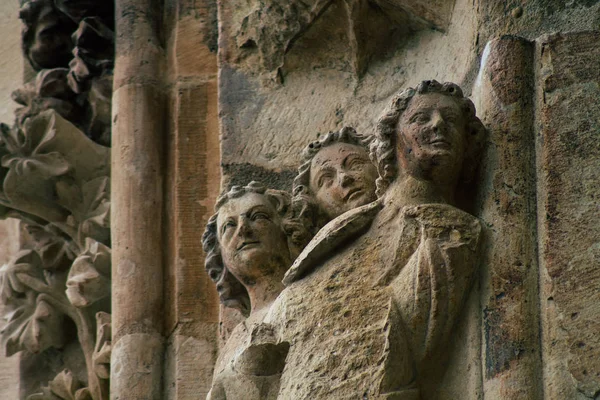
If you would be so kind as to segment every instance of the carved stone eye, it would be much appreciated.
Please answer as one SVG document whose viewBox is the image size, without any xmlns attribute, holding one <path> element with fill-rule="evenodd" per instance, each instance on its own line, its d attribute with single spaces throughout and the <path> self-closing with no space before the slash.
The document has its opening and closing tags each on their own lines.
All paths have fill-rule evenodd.
<svg viewBox="0 0 600 400">
<path fill-rule="evenodd" d="M 220 278 L 219 277 L 220 273 L 216 270 L 215 269 L 211 269 L 208 273 L 211 280 L 216 281 Z"/>
</svg>

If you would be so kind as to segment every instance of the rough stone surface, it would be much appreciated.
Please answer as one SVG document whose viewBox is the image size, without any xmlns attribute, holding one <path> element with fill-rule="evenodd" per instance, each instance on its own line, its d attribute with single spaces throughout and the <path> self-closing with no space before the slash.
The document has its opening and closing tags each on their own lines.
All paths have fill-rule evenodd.
<svg viewBox="0 0 600 400">
<path fill-rule="evenodd" d="M 19 6 L 18 1 L 8 2 L 0 7 L 0 52 L 3 56 L 0 62 L 0 69 L 2 73 L 0 77 L 0 121 L 7 123 L 13 122 L 14 112 L 18 105 L 14 103 L 10 97 L 10 93 L 18 88 L 23 82 L 23 70 L 24 60 L 21 55 L 20 40 L 20 22 L 17 18 Z M 0 360 L 0 398 L 17 399 L 19 391 L 19 357 L 6 358 L 2 353 Z M 0 264 L 6 263 L 18 251 L 19 237 L 18 221 L 5 220 L 0 222 Z"/>
<path fill-rule="evenodd" d="M 598 300 L 600 296 L 600 240 L 598 199 L 600 195 L 597 182 L 600 178 L 599 160 L 600 152 L 598 137 L 600 130 L 600 114 L 598 103 L 600 92 L 600 71 L 593 66 L 600 53 L 597 45 L 600 35 L 598 31 L 552 35 L 539 40 L 537 54 L 540 64 L 540 85 L 538 89 L 538 163 L 540 174 L 538 218 L 543 285 L 541 298 L 544 334 L 546 399 L 574 398 L 593 399 L 600 395 L 600 310 Z"/>
<path fill-rule="evenodd" d="M 242 161 L 271 171 L 294 170 L 300 162 L 299 150 L 319 136 L 346 126 L 352 126 L 361 134 L 371 134 L 378 114 L 392 95 L 408 84 L 434 78 L 440 81 L 463 82 L 471 66 L 476 63 L 477 55 L 473 51 L 476 39 L 476 12 L 469 1 L 457 0 L 446 34 L 426 28 L 409 35 L 401 28 L 387 40 L 385 48 L 374 52 L 376 58 L 371 61 L 361 79 L 356 79 L 351 67 L 351 50 L 347 35 L 349 18 L 342 3 L 334 2 L 288 50 L 282 70 L 283 84 L 265 85 L 246 63 L 237 62 L 234 54 L 236 30 L 245 14 L 244 7 L 223 2 L 219 10 L 220 28 L 220 99 L 222 143 L 222 161 L 226 166 Z"/>
<path fill-rule="evenodd" d="M 19 6 L 18 1 L 8 1 L 0 7 L 0 51 L 2 55 L 0 62 L 0 69 L 2 72 L 0 79 L 0 121 L 7 123 L 11 123 L 14 118 L 13 114 L 18 105 L 14 103 L 10 97 L 10 93 L 15 90 L 23 84 L 24 64 L 24 60 L 21 54 L 20 41 L 20 35 L 21 23 L 17 18 Z"/>
</svg>

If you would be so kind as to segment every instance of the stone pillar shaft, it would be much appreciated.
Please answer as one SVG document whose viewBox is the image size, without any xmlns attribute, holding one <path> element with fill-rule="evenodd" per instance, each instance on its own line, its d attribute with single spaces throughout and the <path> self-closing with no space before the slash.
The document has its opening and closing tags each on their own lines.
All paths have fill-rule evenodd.
<svg viewBox="0 0 600 400">
<path fill-rule="evenodd" d="M 164 70 L 164 52 L 158 30 L 163 5 L 149 0 L 116 0 L 116 60 L 114 73 L 112 150 L 112 227 L 113 263 L 112 318 L 113 346 L 111 372 L 111 400 L 158 399 L 162 398 L 163 330 L 163 295 L 164 287 L 163 192 L 165 123 L 164 118 L 166 102 L 160 79 Z"/>
<path fill-rule="evenodd" d="M 489 42 L 483 55 L 481 70 L 474 92 L 478 112 L 491 133 L 486 158 L 483 163 L 485 167 L 480 215 L 488 224 L 482 280 L 483 390 L 485 399 L 541 399 L 541 361 L 539 339 L 538 267 L 537 254 L 536 221 L 535 135 L 533 130 L 534 78 L 533 60 L 534 44 L 520 38 L 506 36 Z"/>
</svg>

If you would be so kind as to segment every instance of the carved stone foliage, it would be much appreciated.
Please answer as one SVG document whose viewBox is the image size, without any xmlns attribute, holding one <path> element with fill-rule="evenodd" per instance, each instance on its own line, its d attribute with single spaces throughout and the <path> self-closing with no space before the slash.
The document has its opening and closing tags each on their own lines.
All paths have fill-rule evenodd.
<svg viewBox="0 0 600 400">
<path fill-rule="evenodd" d="M 112 2 L 91 2 L 79 0 L 31 0 L 24 3 L 20 15 L 24 23 L 23 34 L 23 50 L 35 70 L 41 71 L 35 80 L 13 94 L 13 99 L 24 106 L 17 114 L 19 123 L 29 115 L 34 115 L 44 109 L 52 108 L 75 124 L 93 140 L 104 145 L 110 145 L 110 106 L 112 91 L 112 72 L 114 64 L 114 7 Z"/>
<path fill-rule="evenodd" d="M 25 120 L 24 129 L 3 127 L 1 134 L 2 187 L 0 197 L 4 216 L 17 217 L 23 221 L 32 240 L 28 249 L 24 249 L 0 270 L 1 299 L 9 313 L 5 316 L 9 322 L 2 333 L 2 342 L 8 356 L 22 350 L 36 354 L 52 347 L 60 349 L 68 339 L 65 320 L 70 319 L 76 327 L 77 338 L 82 348 L 88 370 L 88 382 L 76 382 L 66 371 L 55 379 L 39 398 L 86 398 L 82 393 L 94 399 L 107 398 L 107 384 L 95 374 L 94 359 L 96 340 L 95 314 L 100 311 L 110 312 L 110 247 L 109 213 L 110 203 L 109 180 L 109 149 L 94 143 L 73 125 L 51 109 Z M 61 397 L 66 390 L 74 391 L 71 397 Z"/>
<path fill-rule="evenodd" d="M 0 130 L 0 217 L 20 218 L 25 234 L 21 251 L 8 263 L 0 268 L 0 299 L 4 305 L 7 323 L 1 334 L 2 344 L 7 355 L 22 351 L 40 355 L 50 349 L 79 348 L 75 353 L 79 355 L 53 361 L 65 369 L 28 399 L 76 399 L 107 400 L 111 345 L 110 308 L 111 252 L 110 245 L 110 151 L 110 124 L 114 36 L 113 3 L 61 0 L 31 0 L 24 3 L 20 15 L 24 23 L 23 36 L 24 54 L 38 73 L 35 79 L 13 93 L 13 99 L 24 107 L 17 110 L 13 127 L 2 124 Z"/>
</svg>

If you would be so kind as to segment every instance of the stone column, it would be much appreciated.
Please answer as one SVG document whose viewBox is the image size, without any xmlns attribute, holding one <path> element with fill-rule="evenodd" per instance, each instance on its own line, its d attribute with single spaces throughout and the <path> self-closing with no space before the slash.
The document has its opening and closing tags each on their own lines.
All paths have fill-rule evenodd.
<svg viewBox="0 0 600 400">
<path fill-rule="evenodd" d="M 482 267 L 481 293 L 483 344 L 483 390 L 485 399 L 541 399 L 541 359 L 539 345 L 538 267 L 536 237 L 536 222 L 535 137 L 533 127 L 534 76 L 533 71 L 534 44 L 521 38 L 506 36 L 489 42 L 483 54 L 481 70 L 474 91 L 478 113 L 489 130 L 489 141 L 484 166 L 479 215 L 487 224 L 484 261 Z"/>
<path fill-rule="evenodd" d="M 111 374 L 111 400 L 162 399 L 163 332 L 164 250 L 163 226 L 164 154 L 165 131 L 164 112 L 166 104 L 161 79 L 164 69 L 164 51 L 158 31 L 163 7 L 162 3 L 149 0 L 116 0 L 116 60 L 114 73 L 112 150 L 112 235 L 113 253 L 112 321 L 113 343 Z"/>
</svg>

